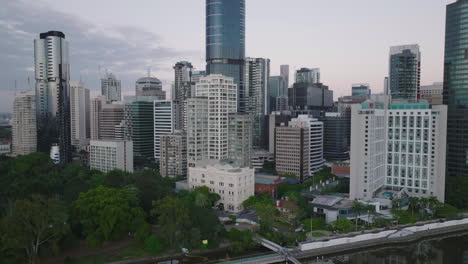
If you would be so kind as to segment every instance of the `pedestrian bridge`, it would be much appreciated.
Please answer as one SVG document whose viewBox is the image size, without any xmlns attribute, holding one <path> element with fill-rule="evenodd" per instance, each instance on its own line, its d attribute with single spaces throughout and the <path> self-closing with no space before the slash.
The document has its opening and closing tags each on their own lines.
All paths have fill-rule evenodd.
<svg viewBox="0 0 468 264">
<path fill-rule="evenodd" d="M 284 257 L 284 260 L 288 260 L 293 263 L 296 264 L 301 264 L 291 253 L 288 249 L 281 246 L 273 242 L 263 238 L 259 237 L 255 237 L 254 240 L 255 241 L 265 247 L 280 254 Z M 263 264 L 270 263 L 274 263 L 272 262 L 257 262 Z"/>
</svg>

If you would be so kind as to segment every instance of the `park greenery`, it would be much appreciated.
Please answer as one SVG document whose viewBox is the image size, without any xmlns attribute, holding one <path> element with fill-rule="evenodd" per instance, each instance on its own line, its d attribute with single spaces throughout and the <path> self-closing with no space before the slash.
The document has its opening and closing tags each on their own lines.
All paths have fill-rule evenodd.
<svg viewBox="0 0 468 264">
<path fill-rule="evenodd" d="M 157 171 L 146 171 L 131 173 L 116 170 L 105 173 L 82 167 L 76 164 L 54 165 L 47 154 L 34 153 L 16 158 L 0 157 L 0 258 L 3 263 L 37 263 L 42 259 L 78 245 L 79 241 L 85 241 L 89 247 L 98 247 L 104 243 L 126 239 L 135 239 L 135 245 L 142 253 L 150 255 L 165 252 L 180 252 L 181 248 L 193 249 L 218 247 L 222 241 L 229 239 L 227 233 L 215 214 L 211 207 L 219 200 L 219 195 L 210 193 L 206 187 L 199 188 L 191 192 L 185 191 L 174 193 L 174 181 L 161 177 Z M 239 237 L 231 235 L 235 240 Z"/>
</svg>

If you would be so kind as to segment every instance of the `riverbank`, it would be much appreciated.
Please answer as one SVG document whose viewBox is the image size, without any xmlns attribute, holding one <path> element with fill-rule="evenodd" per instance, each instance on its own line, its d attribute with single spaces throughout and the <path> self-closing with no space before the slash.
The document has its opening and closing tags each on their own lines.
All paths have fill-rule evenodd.
<svg viewBox="0 0 468 264">
<path fill-rule="evenodd" d="M 432 237 L 457 233 L 468 232 L 468 218 L 463 219 L 441 222 L 420 223 L 416 225 L 403 227 L 398 229 L 386 230 L 375 233 L 359 234 L 352 236 L 336 238 L 324 239 L 320 241 L 301 243 L 297 250 L 293 250 L 293 255 L 298 259 L 319 257 L 329 255 L 344 254 L 347 252 L 357 251 L 371 248 L 398 245 L 405 243 L 412 243 L 419 240 Z"/>
</svg>

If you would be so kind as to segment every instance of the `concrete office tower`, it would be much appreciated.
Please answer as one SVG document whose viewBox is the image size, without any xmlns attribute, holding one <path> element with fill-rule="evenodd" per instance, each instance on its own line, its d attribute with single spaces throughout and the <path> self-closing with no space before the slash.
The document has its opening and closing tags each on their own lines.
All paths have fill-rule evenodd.
<svg viewBox="0 0 468 264">
<path fill-rule="evenodd" d="M 61 163 L 71 162 L 71 139 L 70 116 L 69 79 L 69 67 L 68 44 L 63 33 L 58 31 L 48 31 L 50 32 L 41 33 L 39 39 L 34 40 L 35 69 L 36 91 L 36 103 L 38 134 L 38 150 L 44 152 L 49 152 L 52 144 L 57 143 L 60 147 L 60 153 Z"/>
<path fill-rule="evenodd" d="M 207 61 L 206 71 L 207 75 L 216 74 L 221 74 L 225 76 L 233 78 L 238 90 L 237 98 L 241 98 L 240 94 L 245 94 L 243 85 L 245 52 L 245 0 L 206 0 L 206 63 Z M 239 108 L 242 108 L 239 101 Z"/>
<path fill-rule="evenodd" d="M 184 177 L 187 176 L 187 148 L 186 135 L 181 131 L 176 131 L 175 133 L 160 136 L 161 151 L 160 166 L 160 173 L 162 177 L 166 177 L 175 178 L 180 176 Z"/>
<path fill-rule="evenodd" d="M 324 158 L 328 160 L 349 160 L 349 139 L 348 134 L 350 130 L 350 123 L 348 118 L 340 113 L 328 112 L 322 117 L 318 119 L 323 122 L 324 128 Z"/>
<path fill-rule="evenodd" d="M 37 151 L 37 135 L 36 112 L 36 97 L 33 91 L 21 93 L 15 97 L 13 104 L 13 114 L 11 123 L 12 125 L 12 151 L 14 155 L 26 155 Z"/>
<path fill-rule="evenodd" d="M 161 148 L 161 140 L 159 136 L 173 133 L 177 126 L 177 122 L 176 118 L 178 113 L 178 106 L 175 101 L 169 100 L 159 100 L 154 102 L 154 157 L 156 161 L 160 162 Z"/>
<path fill-rule="evenodd" d="M 275 162 L 276 170 L 281 174 L 291 174 L 297 176 L 301 182 L 310 177 L 309 162 L 309 129 L 304 127 L 280 126 L 275 128 Z"/>
<path fill-rule="evenodd" d="M 201 77 L 205 77 L 207 75 L 206 72 L 207 71 L 192 71 L 192 77 L 191 79 L 192 83 L 196 83 L 199 82 L 199 81 Z M 194 88 L 193 86 L 192 93 L 193 95 L 194 93 Z"/>
<path fill-rule="evenodd" d="M 324 164 L 323 151 L 323 136 L 324 138 L 323 122 L 319 121 L 316 119 L 306 115 L 300 115 L 296 118 L 294 118 L 289 122 L 289 126 L 294 127 L 303 127 L 308 129 L 309 145 L 308 147 L 309 151 L 309 167 L 310 175 L 321 169 Z"/>
<path fill-rule="evenodd" d="M 289 65 L 280 65 L 280 76 L 283 77 L 284 81 L 285 81 L 286 89 L 289 88 L 289 74 L 290 68 L 289 70 Z"/>
<path fill-rule="evenodd" d="M 252 153 L 252 118 L 250 115 L 242 114 L 229 114 L 228 126 L 228 158 L 234 161 L 241 166 L 249 167 L 250 165 Z"/>
<path fill-rule="evenodd" d="M 292 116 L 288 114 L 285 114 L 281 112 L 273 112 L 269 115 L 268 128 L 268 134 L 269 132 L 268 139 L 268 150 L 271 154 L 275 152 L 275 144 L 276 140 L 275 139 L 276 137 L 275 128 L 283 126 L 287 127 L 290 120 L 291 120 Z"/>
<path fill-rule="evenodd" d="M 389 91 L 393 100 L 397 99 L 410 100 L 414 101 L 420 99 L 420 93 L 421 59 L 421 54 L 419 49 L 419 45 L 416 44 L 412 45 L 395 46 L 390 48 L 389 71 Z"/>
<path fill-rule="evenodd" d="M 382 193 L 391 192 L 399 196 L 429 197 L 434 196 L 443 202 L 445 187 L 445 171 L 447 107 L 442 105 L 432 106 L 425 102 L 411 103 L 400 101 L 391 103 L 387 106 L 381 102 L 369 100 L 361 104 L 352 106 L 351 170 L 350 198 L 367 200 L 376 197 L 380 197 Z"/>
<path fill-rule="evenodd" d="M 352 96 L 369 96 L 371 95 L 371 91 L 370 86 L 368 83 L 364 83 L 362 84 L 353 84 L 352 87 Z"/>
<path fill-rule="evenodd" d="M 118 138 L 122 139 L 122 132 L 119 127 L 124 119 L 124 113 L 125 105 L 121 102 L 115 102 L 111 104 L 106 104 L 102 105 L 102 108 L 99 117 L 99 122 L 98 126 L 99 132 L 99 139 L 107 140 L 118 139 Z"/>
<path fill-rule="evenodd" d="M 443 82 L 435 82 L 431 85 L 429 85 L 421 86 L 420 91 L 421 99 L 427 100 L 431 105 L 436 105 L 443 104 Z"/>
<path fill-rule="evenodd" d="M 76 147 L 88 145 L 91 134 L 90 127 L 91 123 L 90 116 L 90 93 L 89 89 L 83 87 L 83 83 L 79 82 L 72 82 L 71 80 L 70 85 L 71 125 L 71 129 L 72 145 Z"/>
<path fill-rule="evenodd" d="M 295 82 L 298 83 L 306 83 L 311 84 L 316 83 L 320 83 L 320 69 L 318 68 L 302 68 L 296 71 Z"/>
<path fill-rule="evenodd" d="M 166 92 L 162 90 L 162 83 L 158 78 L 152 77 L 151 77 L 149 73 L 147 77 L 143 77 L 138 79 L 135 84 L 135 95 L 138 96 L 153 96 L 158 98 L 158 100 L 165 100 L 166 98 Z"/>
<path fill-rule="evenodd" d="M 132 141 L 118 140 L 91 140 L 90 143 L 89 155 L 90 168 L 98 170 L 102 172 L 108 172 L 112 170 L 117 169 L 129 172 L 133 172 L 133 145 Z"/>
<path fill-rule="evenodd" d="M 459 0 L 451 4 L 447 5 L 446 16 L 445 50 L 444 71 L 444 104 L 448 105 L 447 164 L 447 179 L 448 183 L 453 183 L 454 177 L 459 176 L 468 177 L 468 99 L 465 97 L 468 90 L 468 83 L 464 80 L 468 78 L 468 73 L 463 65 L 468 63 L 468 53 L 464 39 L 468 37 L 468 33 L 460 22 L 464 21 L 465 14 L 468 10 L 468 0 Z"/>
<path fill-rule="evenodd" d="M 90 118 L 90 139 L 96 140 L 100 138 L 99 135 L 99 131 L 100 117 L 102 110 L 103 105 L 109 104 L 110 103 L 105 96 L 99 96 L 95 98 L 94 97 L 91 101 Z"/>
<path fill-rule="evenodd" d="M 116 79 L 115 75 L 111 73 L 106 73 L 105 78 L 101 79 L 101 94 L 106 97 L 109 101 L 121 101 L 121 81 Z"/>
<path fill-rule="evenodd" d="M 192 75 L 193 67 L 191 63 L 186 61 L 176 63 L 174 67 L 175 81 L 174 83 L 173 98 L 180 106 L 180 110 L 178 116 L 176 117 L 178 126 L 177 129 L 185 131 L 186 129 L 186 105 L 187 99 L 192 97 L 192 87 L 195 85 L 192 81 Z"/>
<path fill-rule="evenodd" d="M 280 96 L 276 98 L 276 111 L 287 111 L 289 108 L 289 101 L 287 96 Z"/>
<path fill-rule="evenodd" d="M 253 119 L 253 133 L 252 137 L 253 141 L 253 146 L 257 148 L 264 148 L 266 143 L 264 131 L 265 131 L 266 117 L 268 114 L 267 99 L 268 85 L 270 70 L 270 60 L 261 58 L 247 58 L 245 64 L 245 80 L 244 85 L 246 94 L 241 94 L 242 97 L 238 100 L 244 101 L 239 104 L 245 109 L 238 109 L 239 112 L 250 114 Z"/>
<path fill-rule="evenodd" d="M 227 211 L 236 213 L 242 211 L 243 209 L 242 203 L 250 197 L 254 195 L 255 187 L 255 169 L 241 166 L 235 162 L 214 160 L 205 160 L 203 161 L 198 161 L 194 167 L 189 167 L 189 180 L 188 178 L 189 189 L 192 190 L 198 187 L 205 186 L 209 188 L 210 192 L 216 193 L 220 195 L 219 205 Z"/>
<path fill-rule="evenodd" d="M 220 160 L 228 158 L 228 136 L 229 132 L 228 119 L 228 115 L 237 112 L 237 86 L 232 78 L 220 75 L 211 75 L 200 78 L 195 89 L 195 98 L 188 99 L 187 108 L 187 126 L 188 158 L 189 166 L 194 165 L 194 161 L 206 159 L 215 159 Z"/>
<path fill-rule="evenodd" d="M 286 82 L 286 81 L 283 76 L 271 76 L 269 79 L 268 85 L 268 89 L 266 99 L 267 109 L 267 113 L 269 114 L 274 111 L 279 111 L 277 104 L 277 98 L 280 97 L 287 97 L 288 95 L 288 88 Z"/>
<path fill-rule="evenodd" d="M 124 99 L 125 106 L 124 113 L 124 139 L 133 141 L 133 146 L 134 162 L 135 166 L 142 166 L 146 163 L 152 161 L 154 158 L 154 101 L 159 100 L 159 96 L 126 96 Z"/>
</svg>

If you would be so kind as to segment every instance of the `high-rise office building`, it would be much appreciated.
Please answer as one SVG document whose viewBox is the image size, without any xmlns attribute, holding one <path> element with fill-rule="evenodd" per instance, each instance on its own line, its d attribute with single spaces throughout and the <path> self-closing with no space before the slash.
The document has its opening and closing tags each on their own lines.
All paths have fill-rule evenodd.
<svg viewBox="0 0 468 264">
<path fill-rule="evenodd" d="M 52 144 L 58 143 L 60 150 L 60 162 L 65 163 L 71 161 L 71 139 L 70 116 L 69 79 L 69 67 L 68 44 L 63 33 L 58 31 L 48 31 L 50 32 L 41 33 L 39 39 L 34 39 L 35 68 L 36 90 L 36 104 L 38 132 L 38 150 L 44 152 L 49 152 Z"/>
<path fill-rule="evenodd" d="M 37 151 L 37 135 L 36 112 L 36 97 L 34 92 L 26 92 L 20 94 L 15 97 L 13 104 L 12 129 L 12 139 L 13 155 L 26 155 Z"/>
<path fill-rule="evenodd" d="M 154 159 L 154 101 L 159 100 L 159 96 L 126 96 L 124 99 L 125 106 L 124 115 L 124 139 L 133 141 L 134 166 L 141 166 L 145 163 Z"/>
<path fill-rule="evenodd" d="M 390 48 L 389 71 L 389 92 L 391 95 L 392 100 L 399 99 L 417 101 L 420 97 L 419 91 L 420 89 L 421 63 L 421 54 L 419 49 L 419 45 L 415 44 L 411 45 L 394 46 Z"/>
<path fill-rule="evenodd" d="M 165 100 L 166 98 L 166 92 L 162 90 L 162 83 L 158 78 L 152 77 L 151 77 L 149 73 L 148 76 L 140 78 L 136 81 L 135 88 L 135 95 L 138 96 L 153 96 L 158 98 L 158 100 Z"/>
<path fill-rule="evenodd" d="M 245 52 L 245 0 L 206 0 L 206 58 L 207 64 L 206 71 L 207 75 L 214 74 L 221 74 L 225 76 L 234 78 L 234 84 L 236 84 L 238 90 L 237 99 L 242 97 L 239 95 L 245 94 L 243 85 Z M 239 101 L 239 109 L 243 109 L 242 101 Z"/>
<path fill-rule="evenodd" d="M 289 65 L 280 65 L 280 76 L 283 77 L 283 78 L 285 82 L 286 89 L 289 88 L 289 74 L 290 68 L 289 70 Z"/>
<path fill-rule="evenodd" d="M 448 105 L 447 160 L 447 179 L 449 183 L 455 176 L 468 176 L 468 100 L 465 96 L 468 91 L 468 84 L 465 80 L 468 74 L 464 65 L 468 64 L 468 52 L 464 39 L 468 37 L 468 33 L 463 25 L 465 21 L 465 13 L 468 12 L 468 0 L 459 0 L 447 6 L 446 14 L 445 47 L 444 76 L 444 104 Z"/>
<path fill-rule="evenodd" d="M 178 113 L 177 120 L 178 130 L 186 131 L 186 107 L 187 99 L 192 97 L 192 91 L 194 88 L 195 83 L 192 80 L 192 75 L 193 67 L 191 63 L 186 61 L 180 61 L 174 66 L 175 82 L 174 81 L 173 99 L 178 103 L 180 108 Z"/>
<path fill-rule="evenodd" d="M 325 111 L 329 111 L 333 108 L 334 104 L 333 99 L 333 91 L 329 90 L 328 86 L 324 85 L 321 83 L 304 83 L 294 83 L 293 87 L 288 90 L 288 99 L 289 105 L 291 110 L 308 110 Z"/>
<path fill-rule="evenodd" d="M 71 128 L 72 145 L 77 147 L 81 146 L 88 145 L 90 137 L 90 93 L 89 89 L 85 88 L 81 82 L 74 82 L 70 81 L 70 90 Z"/>
<path fill-rule="evenodd" d="M 340 113 L 328 112 L 322 117 L 318 119 L 323 122 L 324 130 L 324 137 L 323 142 L 324 150 L 323 154 L 325 159 L 330 160 L 349 160 L 349 139 L 348 134 L 350 130 L 349 125 L 350 125 L 349 118 L 348 118 Z"/>
<path fill-rule="evenodd" d="M 276 137 L 275 128 L 283 126 L 283 127 L 287 127 L 290 120 L 291 120 L 292 116 L 285 114 L 281 112 L 273 112 L 269 115 L 268 124 L 268 150 L 271 154 L 275 152 L 275 139 Z"/>
<path fill-rule="evenodd" d="M 106 73 L 105 78 L 101 79 L 101 94 L 106 97 L 109 101 L 121 101 L 121 81 L 116 79 L 115 75 L 111 73 Z"/>
<path fill-rule="evenodd" d="M 106 140 L 123 139 L 123 132 L 121 126 L 123 120 L 124 122 L 124 115 L 125 105 L 121 102 L 114 102 L 110 104 L 104 104 L 99 115 L 99 122 L 98 126 L 99 132 L 99 139 Z"/>
<path fill-rule="evenodd" d="M 178 110 L 178 105 L 175 101 L 169 100 L 159 100 L 154 102 L 154 156 L 155 160 L 159 162 L 161 153 L 161 140 L 159 136 L 173 133 L 177 126 L 177 117 L 179 109 Z"/>
<path fill-rule="evenodd" d="M 180 176 L 185 177 L 187 174 L 187 148 L 186 135 L 181 131 L 176 131 L 175 133 L 163 135 L 160 136 L 160 146 L 161 150 L 160 161 L 160 173 L 162 177 L 166 177 L 175 178 Z"/>
<path fill-rule="evenodd" d="M 287 97 L 288 95 L 288 87 L 287 87 L 285 78 L 282 76 L 270 76 L 268 83 L 268 89 L 266 97 L 267 111 L 268 115 L 269 114 L 274 111 L 279 111 L 278 107 L 276 103 L 278 97 Z"/>
<path fill-rule="evenodd" d="M 353 84 L 352 87 L 352 96 L 370 96 L 371 92 L 370 87 L 370 85 L 366 83 L 364 85 L 364 83 L 362 84 Z"/>
<path fill-rule="evenodd" d="M 432 106 L 425 102 L 414 103 L 402 101 L 395 101 L 387 105 L 385 101 L 371 100 L 352 107 L 351 151 L 351 171 L 350 198 L 366 200 L 391 193 L 396 197 L 408 196 L 423 197 L 436 196 L 440 201 L 444 202 L 445 178 L 445 165 L 447 130 L 447 106 L 437 105 Z"/>
<path fill-rule="evenodd" d="M 132 172 L 134 167 L 133 162 L 133 146 L 132 141 L 118 140 L 90 140 L 89 154 L 90 152 L 89 158 L 90 168 L 98 170 L 104 172 L 108 172 L 115 169 L 118 169 L 123 171 Z"/>
<path fill-rule="evenodd" d="M 247 113 L 251 115 L 253 119 L 253 146 L 259 148 L 264 148 L 266 143 L 264 132 L 265 132 L 266 118 L 268 114 L 268 102 L 267 97 L 270 66 L 270 60 L 261 58 L 246 58 L 244 85 L 246 94 L 240 95 L 243 97 L 239 99 L 245 101 L 239 105 L 246 107 L 243 110 L 239 109 L 238 112 Z"/>
<path fill-rule="evenodd" d="M 103 105 L 109 104 L 110 103 L 105 96 L 99 96 L 97 97 L 92 99 L 90 105 L 91 105 L 90 114 L 90 139 L 96 140 L 100 139 L 99 132 L 100 117 L 102 110 Z"/>
<path fill-rule="evenodd" d="M 210 75 L 200 78 L 200 81 L 196 84 L 195 97 L 188 100 L 187 113 L 187 137 L 189 166 L 193 165 L 195 161 L 205 159 L 215 159 L 220 160 L 228 158 L 228 140 L 229 122 L 228 124 L 229 114 L 237 113 L 237 86 L 234 82 L 233 78 L 220 75 Z"/>
<path fill-rule="evenodd" d="M 253 124 L 251 116 L 246 114 L 229 114 L 228 123 L 228 158 L 234 161 L 241 166 L 250 166 L 251 159 L 252 153 L 252 128 Z"/>
<path fill-rule="evenodd" d="M 308 83 L 306 84 L 320 83 L 320 69 L 318 68 L 302 68 L 298 70 L 297 69 L 295 79 L 295 83 Z"/>
</svg>

